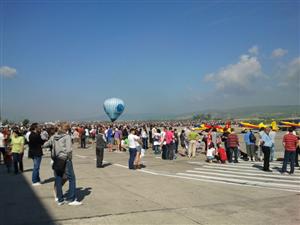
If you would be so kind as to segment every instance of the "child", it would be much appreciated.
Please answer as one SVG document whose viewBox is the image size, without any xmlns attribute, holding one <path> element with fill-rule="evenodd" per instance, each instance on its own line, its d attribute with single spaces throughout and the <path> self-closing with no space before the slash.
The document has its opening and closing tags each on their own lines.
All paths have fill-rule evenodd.
<svg viewBox="0 0 300 225">
<path fill-rule="evenodd" d="M 225 149 L 223 148 L 221 143 L 220 142 L 217 146 L 217 155 L 216 157 L 218 161 L 224 164 L 225 162 L 226 164 L 227 157 Z"/>
<path fill-rule="evenodd" d="M 214 157 L 216 150 L 214 146 L 214 144 L 215 143 L 211 142 L 208 149 L 207 150 L 206 157 L 207 155 L 207 162 L 211 163 L 214 158 Z"/>
</svg>

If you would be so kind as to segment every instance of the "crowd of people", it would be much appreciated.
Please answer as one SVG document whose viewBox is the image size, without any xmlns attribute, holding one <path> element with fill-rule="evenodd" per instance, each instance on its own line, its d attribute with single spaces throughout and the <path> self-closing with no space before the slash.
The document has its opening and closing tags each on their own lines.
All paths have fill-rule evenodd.
<svg viewBox="0 0 300 225">
<path fill-rule="evenodd" d="M 16 174 L 23 172 L 23 166 L 24 148 L 28 147 L 28 157 L 32 159 L 33 164 L 32 179 L 32 186 L 42 185 L 39 171 L 45 149 L 51 150 L 52 166 L 55 179 L 54 189 L 55 199 L 59 206 L 68 202 L 69 205 L 78 205 L 82 204 L 76 199 L 76 180 L 72 160 L 72 146 L 77 145 L 83 151 L 95 143 L 96 157 L 96 168 L 102 168 L 105 149 L 109 152 L 118 151 L 129 151 L 128 168 L 134 170 L 143 168 L 142 159 L 146 152 L 152 151 L 155 156 L 165 160 L 175 160 L 179 157 L 195 158 L 198 150 L 206 156 L 205 158 L 208 163 L 238 163 L 240 159 L 255 161 L 263 161 L 263 170 L 270 173 L 270 161 L 274 160 L 276 132 L 269 128 L 265 128 L 256 133 L 249 129 L 243 136 L 245 148 L 241 146 L 239 138 L 234 128 L 225 128 L 222 133 L 213 128 L 199 132 L 190 126 L 185 126 L 181 123 L 140 123 L 113 124 L 91 124 L 85 125 L 62 123 L 49 126 L 45 126 L 34 123 L 29 127 L 20 126 L 2 127 L 0 131 L 0 151 L 8 173 L 12 171 Z M 298 156 L 300 152 L 299 145 L 299 135 L 291 127 L 288 132 L 283 138 L 282 142 L 285 150 L 281 173 L 287 173 L 287 165 L 290 161 L 290 169 L 289 174 L 293 174 L 295 165 L 299 167 Z M 67 180 L 69 184 L 69 195 L 66 200 L 63 196 L 62 187 Z"/>
</svg>

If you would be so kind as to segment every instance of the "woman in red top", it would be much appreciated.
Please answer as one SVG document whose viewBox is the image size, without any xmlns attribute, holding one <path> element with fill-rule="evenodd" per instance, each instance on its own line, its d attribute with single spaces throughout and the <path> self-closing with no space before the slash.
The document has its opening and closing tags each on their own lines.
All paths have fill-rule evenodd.
<svg viewBox="0 0 300 225">
<path fill-rule="evenodd" d="M 219 145 L 218 143 L 217 148 L 217 157 L 216 155 L 217 160 L 221 162 L 222 163 L 226 163 L 227 157 L 226 151 L 225 150 L 220 143 Z"/>
</svg>

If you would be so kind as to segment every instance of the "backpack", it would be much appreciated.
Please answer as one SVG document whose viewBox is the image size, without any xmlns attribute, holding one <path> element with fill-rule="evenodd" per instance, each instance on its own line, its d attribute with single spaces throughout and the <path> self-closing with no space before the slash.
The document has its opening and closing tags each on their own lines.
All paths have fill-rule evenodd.
<svg viewBox="0 0 300 225">
<path fill-rule="evenodd" d="M 256 142 L 256 138 L 254 134 L 251 132 L 249 136 L 249 139 L 251 143 L 255 143 Z"/>
</svg>

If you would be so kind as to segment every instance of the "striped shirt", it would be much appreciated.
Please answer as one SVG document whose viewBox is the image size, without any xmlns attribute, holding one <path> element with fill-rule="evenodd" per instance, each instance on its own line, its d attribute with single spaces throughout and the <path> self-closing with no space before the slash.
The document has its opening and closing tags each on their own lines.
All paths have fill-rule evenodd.
<svg viewBox="0 0 300 225">
<path fill-rule="evenodd" d="M 288 151 L 296 151 L 298 140 L 297 136 L 296 136 L 291 133 L 287 133 L 289 134 L 284 135 L 283 139 L 283 143 L 285 147 L 285 150 Z"/>
<path fill-rule="evenodd" d="M 239 140 L 237 134 L 233 133 L 232 133 L 228 135 L 227 142 L 228 147 L 229 147 L 233 148 L 238 146 L 239 144 Z"/>
</svg>

